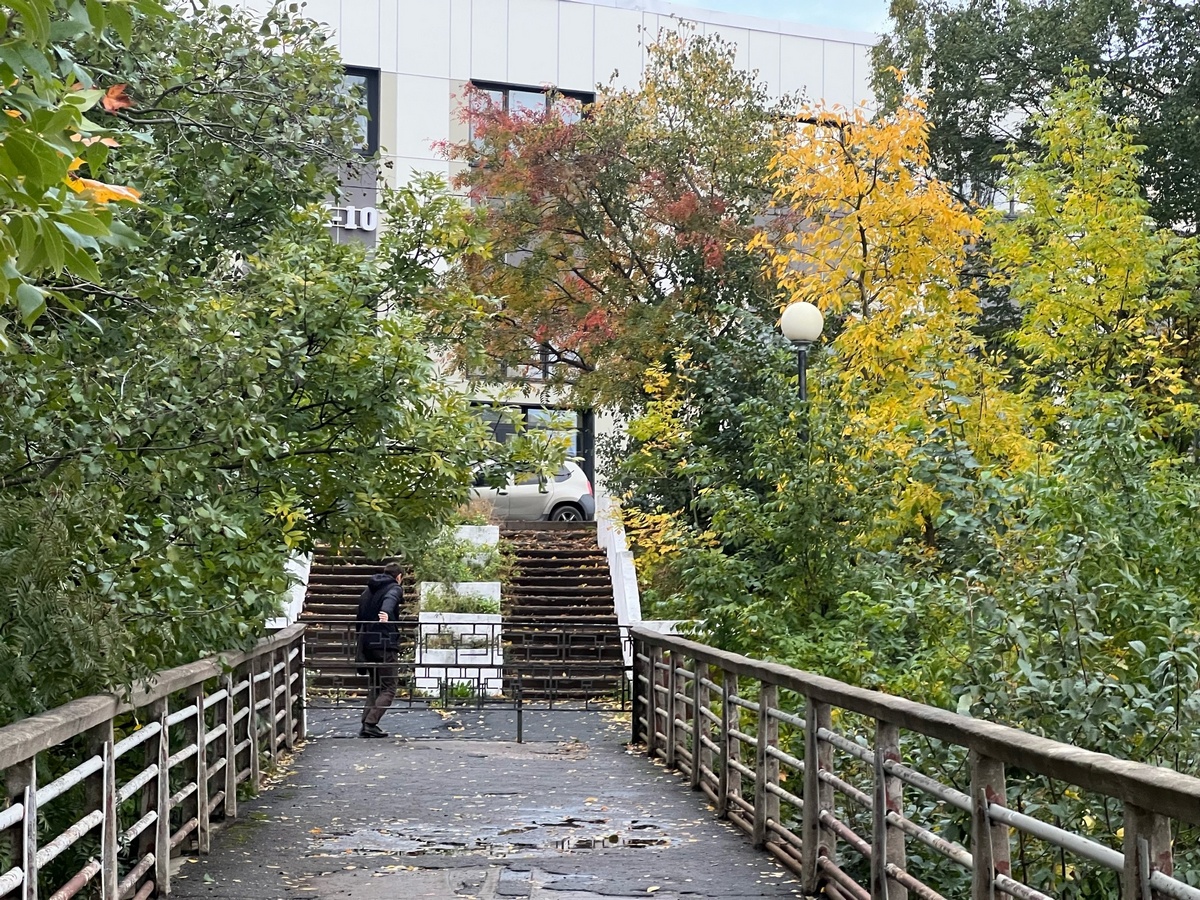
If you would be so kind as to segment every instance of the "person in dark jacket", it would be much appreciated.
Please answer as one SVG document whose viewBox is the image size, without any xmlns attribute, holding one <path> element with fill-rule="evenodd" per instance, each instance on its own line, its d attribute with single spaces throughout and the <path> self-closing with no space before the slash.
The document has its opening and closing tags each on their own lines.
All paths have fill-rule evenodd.
<svg viewBox="0 0 1200 900">
<path fill-rule="evenodd" d="M 372 576 L 360 597 L 357 616 L 358 660 L 367 664 L 369 688 L 362 718 L 360 737 L 380 738 L 389 736 L 377 725 L 394 699 L 398 681 L 398 673 L 396 665 L 399 639 L 398 618 L 403 598 L 401 565 L 392 561 L 384 567 L 383 571 Z"/>
</svg>

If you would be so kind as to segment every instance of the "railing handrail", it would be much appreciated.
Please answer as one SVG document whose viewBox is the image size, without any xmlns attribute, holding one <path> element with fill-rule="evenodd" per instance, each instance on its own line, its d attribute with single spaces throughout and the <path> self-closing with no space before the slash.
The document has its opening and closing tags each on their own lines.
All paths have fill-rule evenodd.
<svg viewBox="0 0 1200 900">
<path fill-rule="evenodd" d="M 30 716 L 0 728 L 0 770 L 13 766 L 126 712 L 145 707 L 179 691 L 221 675 L 226 671 L 268 651 L 290 643 L 303 633 L 306 626 L 299 622 L 265 638 L 247 651 L 226 651 L 204 659 L 156 673 L 149 682 L 137 686 L 124 698 L 114 694 L 99 694 L 77 699 L 50 710 Z"/>
<path fill-rule="evenodd" d="M 630 634 L 649 645 L 674 650 L 737 675 L 754 678 L 857 713 L 969 749 L 1012 766 L 1066 782 L 1100 794 L 1105 794 L 1176 819 L 1200 825 L 1200 779 L 1171 769 L 1123 759 L 1031 734 L 1019 729 L 844 683 L 838 680 L 775 663 L 764 662 L 635 625 Z"/>
</svg>

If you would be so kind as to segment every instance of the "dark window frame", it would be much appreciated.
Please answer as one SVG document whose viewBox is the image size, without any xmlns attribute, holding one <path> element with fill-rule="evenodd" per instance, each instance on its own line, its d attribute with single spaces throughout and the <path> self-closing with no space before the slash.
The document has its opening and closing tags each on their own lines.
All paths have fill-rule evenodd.
<svg viewBox="0 0 1200 900">
<path fill-rule="evenodd" d="M 380 69 L 354 66 L 344 66 L 344 75 L 364 78 L 364 99 L 367 117 L 367 125 L 365 139 L 365 146 L 357 151 L 364 157 L 372 157 L 378 152 L 379 146 L 380 79 Z"/>
<path fill-rule="evenodd" d="M 481 91 L 497 91 L 502 93 L 504 97 L 504 109 L 508 110 L 510 92 L 542 93 L 546 98 L 547 110 L 550 110 L 550 98 L 554 95 L 577 101 L 585 108 L 595 102 L 596 96 L 594 92 L 580 91 L 563 89 L 556 86 L 534 85 L 526 85 L 491 81 L 473 80 L 469 82 L 472 88 Z"/>
</svg>

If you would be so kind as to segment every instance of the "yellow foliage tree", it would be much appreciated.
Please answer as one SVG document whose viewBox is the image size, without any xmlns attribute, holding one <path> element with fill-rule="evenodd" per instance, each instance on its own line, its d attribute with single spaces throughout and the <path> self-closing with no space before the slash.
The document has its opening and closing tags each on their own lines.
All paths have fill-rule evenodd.
<svg viewBox="0 0 1200 900">
<path fill-rule="evenodd" d="M 914 441 L 914 427 L 964 441 L 982 463 L 1003 470 L 1028 464 L 1035 448 L 1023 432 L 1020 398 L 1004 388 L 999 359 L 989 358 L 974 329 L 980 314 L 979 297 L 960 278 L 969 250 L 983 230 L 980 218 L 954 200 L 947 188 L 929 173 L 928 124 L 921 101 L 911 98 L 891 114 L 871 120 L 863 110 L 810 108 L 783 142 L 771 168 L 781 223 L 772 244 L 772 268 L 785 304 L 802 300 L 816 304 L 834 324 L 833 362 L 844 401 L 854 411 L 851 426 L 865 440 L 854 445 L 886 448 L 903 460 Z M 902 503 L 923 519 L 937 510 L 938 498 L 911 480 Z"/>
</svg>

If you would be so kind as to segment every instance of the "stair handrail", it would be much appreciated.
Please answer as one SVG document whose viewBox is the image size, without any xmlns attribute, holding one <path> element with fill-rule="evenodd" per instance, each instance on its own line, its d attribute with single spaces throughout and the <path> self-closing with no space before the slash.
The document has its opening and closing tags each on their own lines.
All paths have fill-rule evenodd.
<svg viewBox="0 0 1200 900">
<path fill-rule="evenodd" d="M 598 544 L 607 554 L 613 591 L 614 608 L 622 634 L 627 633 L 629 628 L 642 623 L 640 592 L 633 553 L 629 549 L 618 503 L 609 494 L 601 492 L 597 498 L 596 522 Z M 622 651 L 626 668 L 631 668 L 633 663 L 632 646 L 628 641 L 622 641 Z"/>
</svg>

